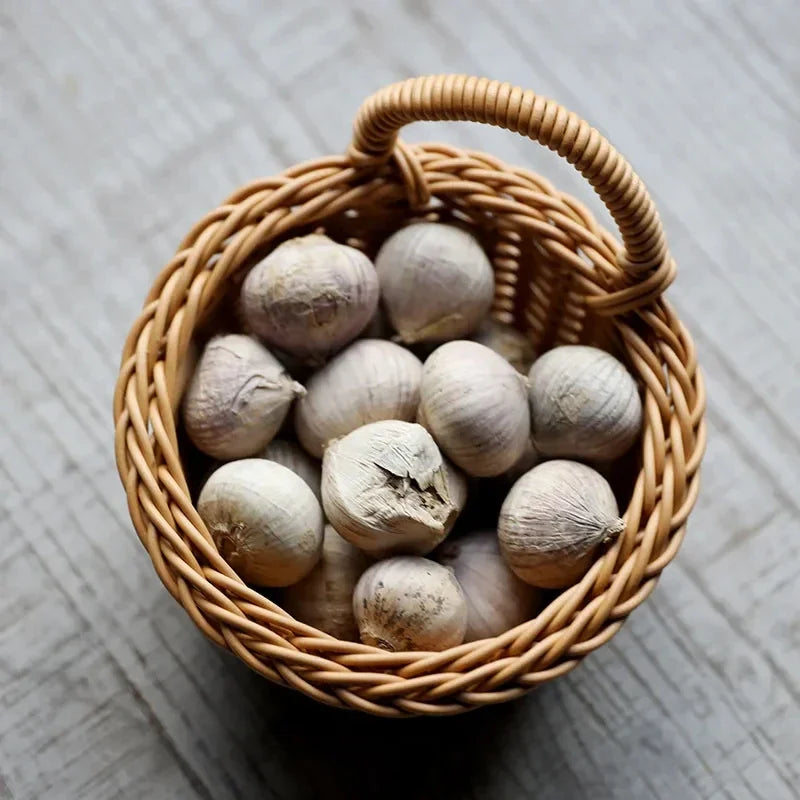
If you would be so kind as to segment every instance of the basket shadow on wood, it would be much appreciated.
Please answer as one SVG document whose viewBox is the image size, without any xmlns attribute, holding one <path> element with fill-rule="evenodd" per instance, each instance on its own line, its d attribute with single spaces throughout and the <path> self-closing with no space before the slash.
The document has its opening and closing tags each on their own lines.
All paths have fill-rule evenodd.
<svg viewBox="0 0 800 800">
<path fill-rule="evenodd" d="M 705 393 L 693 342 L 663 294 L 676 272 L 658 216 L 646 189 L 627 163 L 596 130 L 557 104 L 506 84 L 460 76 L 433 76 L 391 85 L 367 100 L 357 116 L 354 139 L 347 154 L 319 159 L 245 186 L 195 225 L 156 281 L 126 341 L 114 403 L 116 456 L 133 523 L 164 585 L 206 635 L 267 678 L 299 690 L 324 703 L 390 716 L 451 714 L 518 697 L 540 683 L 564 674 L 614 635 L 630 612 L 651 594 L 660 573 L 678 551 L 699 487 L 699 467 L 705 443 Z M 289 617 L 274 603 L 244 584 L 221 558 L 193 505 L 180 450 L 176 413 L 187 375 L 185 356 L 192 340 L 250 265 L 284 239 L 319 229 L 372 255 L 383 239 L 410 219 L 439 219 L 464 226 L 477 236 L 491 258 L 496 273 L 495 317 L 527 332 L 539 352 L 558 344 L 590 343 L 612 351 L 625 361 L 643 389 L 644 420 L 635 476 L 625 512 L 626 531 L 600 555 L 581 581 L 558 595 L 535 619 L 493 639 L 464 644 L 439 653 L 388 653 L 366 645 L 339 641 Z M 581 204 L 529 170 L 509 166 L 488 155 L 441 144 L 407 145 L 396 138 L 400 125 L 419 119 L 461 119 L 487 122 L 530 136 L 566 158 L 590 181 L 620 227 L 622 247 Z"/>
</svg>

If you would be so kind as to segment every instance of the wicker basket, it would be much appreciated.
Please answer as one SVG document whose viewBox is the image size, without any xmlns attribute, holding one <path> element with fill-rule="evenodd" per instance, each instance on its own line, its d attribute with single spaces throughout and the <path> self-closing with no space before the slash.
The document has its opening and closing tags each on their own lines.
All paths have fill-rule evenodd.
<svg viewBox="0 0 800 800">
<path fill-rule="evenodd" d="M 353 141 L 346 155 L 329 155 L 243 187 L 193 227 L 152 288 L 126 342 L 114 402 L 116 456 L 133 523 L 164 585 L 211 641 L 233 652 L 258 673 L 325 703 L 388 716 L 451 714 L 516 698 L 538 684 L 566 673 L 618 631 L 628 614 L 647 598 L 683 540 L 687 517 L 697 497 L 699 466 L 705 442 L 704 389 L 691 338 L 662 294 L 676 274 L 659 217 L 644 185 L 619 153 L 589 124 L 554 102 L 506 84 L 464 76 L 430 76 L 391 85 L 369 98 L 357 114 Z M 586 342 L 608 348 L 625 360 L 642 385 L 645 414 L 633 476 L 624 497 L 626 530 L 577 584 L 559 594 L 536 618 L 500 636 L 435 653 L 391 652 L 333 638 L 289 617 L 280 607 L 246 585 L 221 558 L 192 503 L 179 448 L 176 410 L 184 384 L 186 353 L 202 321 L 245 269 L 282 239 L 318 228 L 373 255 L 380 241 L 411 218 L 447 219 L 469 226 L 490 254 L 496 273 L 495 316 L 528 332 L 538 350 L 562 343 Z M 589 181 L 614 217 L 623 245 L 597 223 L 584 206 L 537 175 L 483 154 L 439 144 L 408 145 L 396 138 L 399 127 L 415 120 L 472 120 L 499 126 L 537 140 L 566 159 Z"/>
</svg>

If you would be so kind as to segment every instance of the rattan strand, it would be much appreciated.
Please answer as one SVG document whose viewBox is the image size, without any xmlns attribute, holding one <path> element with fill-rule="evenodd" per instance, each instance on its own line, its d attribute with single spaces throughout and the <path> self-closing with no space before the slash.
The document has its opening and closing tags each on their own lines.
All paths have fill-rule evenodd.
<svg viewBox="0 0 800 800">
<path fill-rule="evenodd" d="M 247 184 L 194 226 L 156 280 L 126 341 L 114 401 L 116 458 L 134 526 L 166 588 L 212 641 L 231 651 L 264 676 L 328 704 L 388 716 L 452 714 L 518 697 L 537 685 L 566 673 L 615 634 L 627 616 L 650 595 L 662 570 L 676 554 L 698 492 L 699 468 L 705 442 L 705 391 L 692 340 L 662 293 L 676 274 L 660 221 L 647 190 L 628 164 L 595 129 L 554 102 L 506 84 L 462 76 L 430 76 L 390 86 L 368 99 L 357 114 L 353 141 L 346 156 L 331 156 L 294 166 L 279 175 Z M 281 238 L 319 228 L 372 254 L 387 234 L 414 217 L 440 218 L 471 227 L 492 257 L 498 282 L 493 314 L 526 330 L 539 349 L 570 342 L 590 342 L 617 351 L 643 386 L 644 424 L 622 537 L 600 557 L 580 582 L 560 594 L 534 619 L 494 639 L 465 644 L 440 653 L 388 653 L 366 645 L 339 641 L 287 616 L 278 605 L 244 584 L 219 555 L 194 507 L 180 452 L 176 411 L 187 371 L 182 368 L 192 337 L 245 267 Z M 438 144 L 408 146 L 396 138 L 400 125 L 422 119 L 474 120 L 502 126 L 535 139 L 563 156 L 589 180 L 618 223 L 625 249 L 575 200 L 530 171 L 506 165 L 489 155 Z"/>
</svg>

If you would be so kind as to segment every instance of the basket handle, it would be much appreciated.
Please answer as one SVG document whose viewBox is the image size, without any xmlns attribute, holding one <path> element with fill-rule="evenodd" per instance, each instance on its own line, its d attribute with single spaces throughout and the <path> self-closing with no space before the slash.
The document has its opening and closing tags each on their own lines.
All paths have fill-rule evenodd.
<svg viewBox="0 0 800 800">
<path fill-rule="evenodd" d="M 619 228 L 625 251 L 619 258 L 619 266 L 630 274 L 639 276 L 670 261 L 665 233 L 655 205 L 644 184 L 624 157 L 595 129 L 577 115 L 554 101 L 509 84 L 482 78 L 454 74 L 416 77 L 387 86 L 365 99 L 356 116 L 349 154 L 356 165 L 365 166 L 384 163 L 392 156 L 400 127 L 410 122 L 452 120 L 475 121 L 498 126 L 531 138 L 555 151 L 573 165 L 594 188 Z"/>
</svg>

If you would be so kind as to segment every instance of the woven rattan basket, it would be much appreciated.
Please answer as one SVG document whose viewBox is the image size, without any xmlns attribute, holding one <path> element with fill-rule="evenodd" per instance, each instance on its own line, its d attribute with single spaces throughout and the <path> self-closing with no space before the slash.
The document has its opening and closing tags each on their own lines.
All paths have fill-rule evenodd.
<svg viewBox="0 0 800 800">
<path fill-rule="evenodd" d="M 127 339 L 115 396 L 116 456 L 133 523 L 164 585 L 208 637 L 266 677 L 329 704 L 389 716 L 449 714 L 516 698 L 540 683 L 565 674 L 617 632 L 627 616 L 652 593 L 659 575 L 679 549 L 698 490 L 698 472 L 705 441 L 704 390 L 691 338 L 662 294 L 676 274 L 659 217 L 647 190 L 627 162 L 594 128 L 556 103 L 507 84 L 464 76 L 433 76 L 408 80 L 385 88 L 368 99 L 358 113 L 349 151 L 291 167 L 281 174 L 246 185 L 194 226 L 153 286 Z M 626 530 L 577 584 L 557 595 L 537 617 L 500 636 L 435 653 L 391 652 L 333 638 L 291 618 L 280 607 L 244 584 L 221 558 L 192 503 L 176 419 L 191 341 L 223 296 L 249 266 L 282 239 L 318 228 L 373 255 L 383 238 L 412 218 L 448 219 L 469 226 L 490 254 L 496 273 L 495 316 L 528 332 L 538 351 L 562 343 L 585 342 L 605 347 L 624 359 L 641 384 L 644 403 L 643 432 L 624 497 Z M 584 206 L 537 175 L 487 155 L 439 144 L 409 145 L 397 139 L 398 128 L 415 120 L 470 120 L 499 126 L 536 140 L 569 161 L 593 186 L 619 227 L 622 245 L 596 222 Z"/>
</svg>

